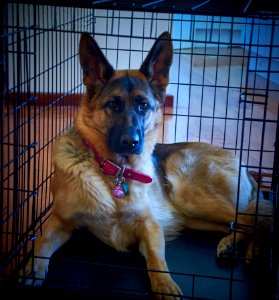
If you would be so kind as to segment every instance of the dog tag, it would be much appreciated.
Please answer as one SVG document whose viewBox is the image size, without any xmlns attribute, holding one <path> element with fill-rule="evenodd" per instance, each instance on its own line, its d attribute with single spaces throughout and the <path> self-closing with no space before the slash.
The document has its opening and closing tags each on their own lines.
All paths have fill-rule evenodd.
<svg viewBox="0 0 279 300">
<path fill-rule="evenodd" d="M 124 198 L 125 194 L 125 191 L 121 183 L 117 183 L 114 188 L 113 193 L 113 194 L 117 199 L 121 199 Z"/>
<path fill-rule="evenodd" d="M 125 181 L 124 179 L 121 184 L 123 189 L 125 193 L 126 196 L 128 193 L 128 186 L 126 182 Z"/>
<path fill-rule="evenodd" d="M 116 178 L 116 184 L 113 191 L 113 194 L 117 199 L 121 199 L 125 197 L 128 193 L 128 186 L 125 181 L 125 178 L 121 176 L 120 176 Z"/>
</svg>

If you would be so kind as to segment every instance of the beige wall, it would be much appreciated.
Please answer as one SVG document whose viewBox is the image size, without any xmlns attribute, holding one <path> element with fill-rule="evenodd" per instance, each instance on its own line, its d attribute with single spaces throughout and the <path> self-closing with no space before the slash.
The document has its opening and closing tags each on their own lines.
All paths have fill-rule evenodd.
<svg viewBox="0 0 279 300">
<path fill-rule="evenodd" d="M 138 68 L 157 35 L 166 30 L 171 31 L 172 22 L 170 14 L 157 14 L 138 12 L 96 10 L 90 9 L 43 6 L 38 6 L 34 15 L 33 5 L 20 5 L 20 12 L 18 24 L 20 28 L 37 25 L 35 41 L 34 36 L 34 29 L 20 32 L 21 46 L 20 51 L 29 54 L 20 56 L 21 60 L 20 82 L 26 82 L 21 85 L 21 89 L 42 92 L 65 93 L 63 92 L 76 93 L 81 92 L 82 87 L 79 86 L 82 81 L 78 55 L 78 47 L 80 32 L 85 31 L 92 33 L 114 67 L 119 68 Z M 18 71 L 17 62 L 19 49 L 16 42 L 18 35 L 11 35 L 9 43 L 8 66 L 8 88 L 13 89 L 17 84 L 16 80 Z M 9 31 L 13 32 L 17 22 L 16 14 L 11 3 L 9 5 L 8 23 L 11 27 Z M 28 38 L 27 43 L 23 42 L 25 32 Z"/>
</svg>

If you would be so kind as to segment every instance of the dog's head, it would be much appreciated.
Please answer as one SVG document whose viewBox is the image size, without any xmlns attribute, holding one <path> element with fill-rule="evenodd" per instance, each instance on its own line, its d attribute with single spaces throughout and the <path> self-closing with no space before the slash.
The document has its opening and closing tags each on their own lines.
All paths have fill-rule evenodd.
<svg viewBox="0 0 279 300">
<path fill-rule="evenodd" d="M 83 70 L 84 82 L 87 90 L 86 95 L 86 112 L 84 121 L 88 127 L 102 135 L 111 151 L 120 155 L 137 154 L 141 154 L 144 144 L 144 137 L 148 135 L 158 125 L 160 117 L 159 112 L 164 100 L 165 91 L 169 81 L 169 71 L 172 61 L 172 44 L 170 34 L 165 31 L 155 42 L 139 70 L 115 70 L 108 61 L 94 39 L 87 33 L 83 33 L 80 40 L 80 62 Z"/>
</svg>

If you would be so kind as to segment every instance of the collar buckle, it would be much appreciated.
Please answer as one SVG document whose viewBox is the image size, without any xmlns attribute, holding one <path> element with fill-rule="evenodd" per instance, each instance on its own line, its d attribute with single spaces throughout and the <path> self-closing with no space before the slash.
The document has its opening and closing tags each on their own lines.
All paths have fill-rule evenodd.
<svg viewBox="0 0 279 300">
<path fill-rule="evenodd" d="M 122 172 L 122 168 L 109 160 L 108 161 L 107 159 L 103 161 L 100 167 L 100 169 L 103 173 L 108 175 L 112 177 L 118 177 Z"/>
</svg>

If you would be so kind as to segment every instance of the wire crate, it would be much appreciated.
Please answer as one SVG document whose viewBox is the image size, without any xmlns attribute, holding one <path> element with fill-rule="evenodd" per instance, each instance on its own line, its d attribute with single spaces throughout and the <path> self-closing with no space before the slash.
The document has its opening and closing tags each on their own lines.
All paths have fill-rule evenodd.
<svg viewBox="0 0 279 300">
<path fill-rule="evenodd" d="M 1 288 L 3 295 L 24 294 L 38 297 L 55 295 L 118 299 L 149 299 L 151 295 L 145 262 L 138 253 L 117 253 L 84 230 L 75 232 L 71 240 L 55 253 L 51 259 L 48 275 L 43 288 L 27 287 L 18 283 L 18 273 L 32 257 L 36 236 L 43 234 L 44 225 L 51 213 L 52 201 L 50 186 L 53 170 L 51 159 L 52 145 L 57 137 L 71 127 L 84 92 L 78 54 L 79 39 L 82 32 L 88 32 L 92 34 L 113 66 L 118 69 L 138 68 L 160 33 L 167 30 L 172 34 L 174 54 L 164 108 L 164 121 L 158 142 L 167 143 L 191 141 L 201 141 L 211 143 L 227 149 L 241 158 L 241 168 L 245 167 L 255 177 L 264 196 L 274 203 L 274 227 L 270 237 L 270 245 L 264 260 L 252 270 L 246 266 L 244 256 L 224 267 L 216 262 L 216 248 L 221 234 L 186 231 L 180 238 L 167 244 L 166 257 L 173 277 L 181 285 L 186 299 L 270 299 L 278 293 L 278 208 L 279 140 L 279 22 L 277 9 L 251 0 L 244 6 L 241 1 L 228 1 L 227 7 L 217 5 L 215 1 L 175 1 L 171 3 L 166 1 L 58 1 L 9 1 L 2 4 L 3 24 L 1 34 L 1 105 L 1 196 L 0 200 L 1 214 Z"/>
</svg>

